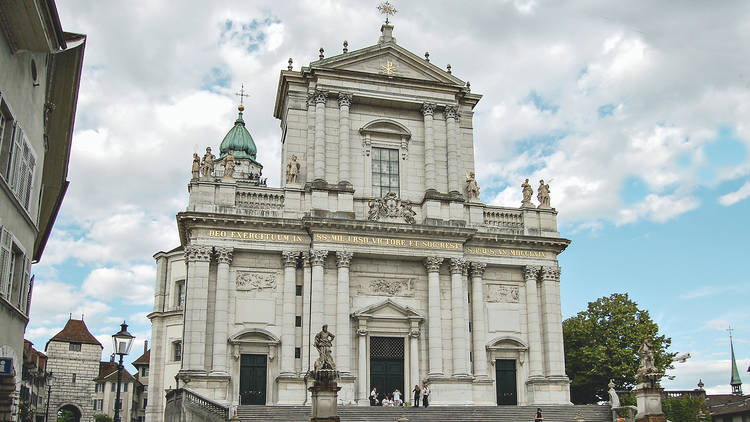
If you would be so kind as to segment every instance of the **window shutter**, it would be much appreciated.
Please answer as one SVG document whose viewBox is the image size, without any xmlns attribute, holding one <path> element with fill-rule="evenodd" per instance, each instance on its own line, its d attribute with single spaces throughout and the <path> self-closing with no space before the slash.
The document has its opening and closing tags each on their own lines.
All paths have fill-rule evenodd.
<svg viewBox="0 0 750 422">
<path fill-rule="evenodd" d="M 11 188 L 15 192 L 17 192 L 16 186 L 17 184 L 17 172 L 20 154 L 20 147 L 22 135 L 22 130 L 16 121 L 14 121 L 13 128 L 13 132 L 10 139 L 8 168 L 6 170 L 6 179 Z"/>
<path fill-rule="evenodd" d="M 20 170 L 20 178 L 21 182 L 19 185 L 19 199 L 23 206 L 28 211 L 30 211 L 31 199 L 31 192 L 33 184 L 33 173 L 35 165 L 35 160 L 33 155 L 33 151 L 28 142 L 24 142 L 23 147 L 24 152 L 22 166 Z"/>
<path fill-rule="evenodd" d="M 30 270 L 31 264 L 30 260 L 26 257 L 26 262 L 24 276 L 24 280 L 29 280 L 28 285 L 26 292 L 25 308 L 18 308 L 21 309 L 25 309 L 26 316 L 30 315 L 30 308 L 34 282 L 34 275 L 29 278 L 30 274 Z"/>
<path fill-rule="evenodd" d="M 11 238 L 10 233 L 5 229 L 3 227 L 0 236 L 0 294 L 9 299 L 10 280 L 11 274 L 10 275 L 11 244 Z"/>
</svg>

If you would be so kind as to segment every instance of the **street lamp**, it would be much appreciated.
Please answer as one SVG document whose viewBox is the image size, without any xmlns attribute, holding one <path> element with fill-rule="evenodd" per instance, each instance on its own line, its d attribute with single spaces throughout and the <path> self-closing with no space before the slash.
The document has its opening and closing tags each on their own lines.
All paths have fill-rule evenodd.
<svg viewBox="0 0 750 422">
<path fill-rule="evenodd" d="M 120 398 L 121 388 L 121 382 L 123 366 L 123 357 L 128 354 L 132 346 L 134 336 L 130 334 L 127 330 L 128 325 L 124 321 L 121 325 L 121 330 L 112 336 L 113 342 L 114 352 L 119 355 L 119 362 L 117 376 L 117 384 L 115 408 L 114 422 L 121 422 L 120 414 L 121 402 Z"/>
<path fill-rule="evenodd" d="M 54 381 L 53 371 L 50 371 L 46 379 L 46 384 L 48 387 L 48 393 L 46 406 L 45 421 L 46 422 L 48 422 L 49 412 L 49 408 L 51 393 L 51 389 L 53 385 Z"/>
</svg>

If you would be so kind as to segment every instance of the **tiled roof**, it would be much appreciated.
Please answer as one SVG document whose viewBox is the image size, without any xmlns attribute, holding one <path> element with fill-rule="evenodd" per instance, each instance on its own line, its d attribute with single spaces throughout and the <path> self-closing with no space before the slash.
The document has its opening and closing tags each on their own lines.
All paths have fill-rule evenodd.
<svg viewBox="0 0 750 422">
<path fill-rule="evenodd" d="M 101 343 L 89 332 L 83 320 L 69 319 L 64 328 L 47 342 L 47 346 L 53 341 L 78 343 L 89 344 L 95 344 L 102 347 Z"/>
<path fill-rule="evenodd" d="M 95 381 L 115 381 L 117 376 L 118 364 L 114 362 L 104 361 L 100 363 L 99 370 L 99 374 Z M 127 370 L 123 368 L 122 375 L 122 382 L 139 382 Z"/>
<path fill-rule="evenodd" d="M 712 416 L 727 415 L 750 415 L 750 395 L 739 396 L 726 394 L 728 395 L 711 395 L 707 396 L 706 404 Z"/>
<path fill-rule="evenodd" d="M 150 357 L 150 349 L 145 352 L 131 364 L 135 365 L 133 366 L 142 365 L 149 365 Z"/>
</svg>

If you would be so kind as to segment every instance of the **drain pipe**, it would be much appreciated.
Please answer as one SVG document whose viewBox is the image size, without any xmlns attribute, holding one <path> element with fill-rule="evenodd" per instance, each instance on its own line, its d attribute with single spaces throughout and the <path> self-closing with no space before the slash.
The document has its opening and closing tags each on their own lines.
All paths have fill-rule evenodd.
<svg viewBox="0 0 750 422">
<path fill-rule="evenodd" d="M 307 356 L 308 360 L 304 378 L 305 388 L 305 393 L 304 391 L 305 399 L 302 405 L 307 405 L 308 399 L 308 379 L 310 370 L 311 356 L 311 329 L 312 297 L 313 293 L 312 284 L 312 267 L 311 269 L 309 281 L 310 285 L 308 301 L 309 304 L 308 309 L 308 347 Z M 308 254 L 309 254 L 313 247 L 313 236 L 309 226 L 310 225 L 303 222 L 306 231 L 310 239 Z M 307 283 L 308 279 L 303 281 Z"/>
</svg>

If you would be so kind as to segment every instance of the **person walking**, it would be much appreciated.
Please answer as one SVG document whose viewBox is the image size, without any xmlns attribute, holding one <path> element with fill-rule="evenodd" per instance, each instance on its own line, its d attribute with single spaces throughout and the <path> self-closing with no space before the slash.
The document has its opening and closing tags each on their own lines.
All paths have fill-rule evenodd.
<svg viewBox="0 0 750 422">
<path fill-rule="evenodd" d="M 414 407 L 419 407 L 420 397 L 421 390 L 420 389 L 419 385 L 417 384 L 412 391 L 413 393 L 414 401 L 413 399 Z"/>
<path fill-rule="evenodd" d="M 429 400 L 430 390 L 426 383 L 425 385 L 424 383 L 422 390 L 422 403 L 424 408 L 427 408 L 429 405 Z"/>
<path fill-rule="evenodd" d="M 544 419 L 542 415 L 542 411 L 541 408 L 537 408 L 536 417 L 535 415 L 534 422 L 543 422 Z"/>
</svg>

